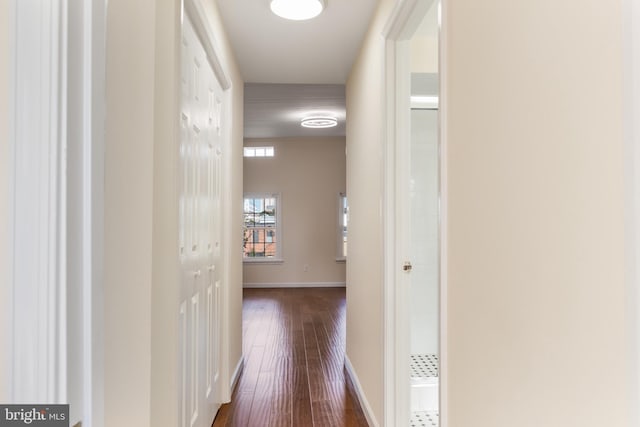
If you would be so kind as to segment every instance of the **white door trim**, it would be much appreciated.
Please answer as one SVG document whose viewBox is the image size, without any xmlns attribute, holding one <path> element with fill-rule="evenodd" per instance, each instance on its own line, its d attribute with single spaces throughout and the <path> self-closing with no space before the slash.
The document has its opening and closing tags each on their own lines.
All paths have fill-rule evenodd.
<svg viewBox="0 0 640 427">
<path fill-rule="evenodd" d="M 103 288 L 104 282 L 103 270 L 104 248 L 104 134 L 105 126 L 106 16 L 107 0 L 83 0 L 82 30 L 83 34 L 82 71 L 82 94 L 83 116 L 79 118 L 82 124 L 82 222 L 81 227 L 83 255 L 77 262 L 82 263 L 82 312 L 83 320 L 82 343 L 83 347 L 82 374 L 83 381 L 82 424 L 88 427 L 100 427 L 104 425 L 104 318 Z"/>
<path fill-rule="evenodd" d="M 439 335 L 440 368 L 439 381 L 440 427 L 449 427 L 448 387 L 449 383 L 448 350 L 448 235 L 449 226 L 448 221 L 448 132 L 448 44 L 449 0 L 440 0 L 439 57 L 439 111 L 440 115 L 439 130 L 439 168 L 440 204 L 439 251 L 440 259 L 439 274 L 440 278 Z"/>
<path fill-rule="evenodd" d="M 398 207 L 403 204 L 405 195 L 400 189 L 405 181 L 400 175 L 407 172 L 398 166 L 407 155 L 408 147 L 399 141 L 409 141 L 410 82 L 409 53 L 409 39 L 434 0 L 404 0 L 397 3 L 383 31 L 385 42 L 385 85 L 387 110 L 384 173 L 384 327 L 384 425 L 405 426 L 409 425 L 409 354 L 410 344 L 407 332 L 409 325 L 408 310 L 405 303 L 408 299 L 407 279 L 402 271 L 402 263 L 408 259 L 397 242 L 407 223 L 401 219 Z M 447 341 L 446 337 L 447 299 L 447 233 L 446 128 L 446 22 L 447 7 L 446 0 L 441 0 L 441 24 L 439 44 L 440 108 L 439 166 L 440 220 L 440 335 L 440 426 L 448 426 L 447 399 Z"/>
<path fill-rule="evenodd" d="M 11 124 L 13 164 L 12 191 L 12 255 L 13 273 L 10 285 L 13 293 L 12 346 L 11 367 L 13 376 L 10 397 L 15 402 L 65 403 L 66 399 L 66 374 L 67 370 L 66 347 L 66 147 L 66 21 L 67 5 L 65 0 L 42 2 L 35 0 L 12 0 L 12 19 L 13 65 L 11 85 L 14 89 L 10 107 L 13 120 Z"/>
<path fill-rule="evenodd" d="M 637 311 L 640 306 L 640 147 L 640 122 L 638 118 L 640 114 L 640 79 L 638 75 L 640 71 L 640 2 L 636 0 L 624 0 L 623 7 L 624 26 L 623 30 L 624 54 L 624 79 L 623 83 L 624 109 L 625 169 L 626 236 L 627 270 L 627 286 L 630 296 L 627 300 L 630 323 L 629 327 L 630 353 L 629 365 L 631 370 L 630 381 L 631 402 L 630 425 L 638 425 L 640 421 L 640 407 L 636 403 L 640 397 L 640 316 Z"/>
<path fill-rule="evenodd" d="M 224 92 L 231 87 L 231 83 L 225 70 L 226 68 L 217 53 L 214 34 L 209 22 L 206 18 L 206 12 L 200 0 L 184 0 L 184 10 L 189 16 L 197 33 L 201 40 L 206 53 L 209 59 L 215 74 Z"/>
</svg>

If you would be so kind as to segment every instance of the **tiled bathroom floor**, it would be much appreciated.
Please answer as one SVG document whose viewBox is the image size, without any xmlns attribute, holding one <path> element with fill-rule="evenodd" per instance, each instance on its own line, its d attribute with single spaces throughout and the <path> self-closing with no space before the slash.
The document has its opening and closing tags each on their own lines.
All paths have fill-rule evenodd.
<svg viewBox="0 0 640 427">
<path fill-rule="evenodd" d="M 411 427 L 439 427 L 439 414 L 436 412 L 414 412 L 411 417 L 410 424 Z"/>
<path fill-rule="evenodd" d="M 438 377 L 439 375 L 439 363 L 438 356 L 434 354 L 416 354 L 411 356 L 410 367 L 412 379 L 418 379 Z M 413 412 L 411 417 L 410 424 L 411 427 L 439 427 L 439 412 Z"/>
<path fill-rule="evenodd" d="M 417 354 L 415 355 L 411 355 L 410 369 L 411 371 L 411 378 L 439 377 L 438 365 L 439 363 L 438 356 L 434 354 Z"/>
</svg>

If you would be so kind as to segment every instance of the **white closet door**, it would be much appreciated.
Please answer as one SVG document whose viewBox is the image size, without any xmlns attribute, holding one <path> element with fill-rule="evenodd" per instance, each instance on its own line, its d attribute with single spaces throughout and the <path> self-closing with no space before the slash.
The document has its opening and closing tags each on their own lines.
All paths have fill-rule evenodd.
<svg viewBox="0 0 640 427">
<path fill-rule="evenodd" d="M 181 425 L 187 427 L 209 426 L 219 408 L 220 322 L 220 301 L 221 205 L 220 200 L 222 153 L 221 147 L 223 99 L 222 89 L 214 73 L 201 42 L 189 18 L 185 16 L 182 32 L 181 81 L 181 126 L 179 146 L 180 187 L 179 202 L 179 248 L 181 272 L 179 316 L 180 322 L 180 362 Z"/>
</svg>

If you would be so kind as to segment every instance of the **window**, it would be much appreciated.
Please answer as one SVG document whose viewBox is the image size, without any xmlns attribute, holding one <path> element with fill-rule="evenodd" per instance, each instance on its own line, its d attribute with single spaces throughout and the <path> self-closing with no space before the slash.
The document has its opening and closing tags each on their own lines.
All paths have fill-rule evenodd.
<svg viewBox="0 0 640 427">
<path fill-rule="evenodd" d="M 347 238 L 348 216 L 348 205 L 347 196 L 341 192 L 338 199 L 338 243 L 337 260 L 345 260 L 347 256 Z"/>
<path fill-rule="evenodd" d="M 244 147 L 244 157 L 274 157 L 275 151 L 274 146 L 267 146 L 263 147 Z"/>
<path fill-rule="evenodd" d="M 271 194 L 261 195 L 245 195 L 244 200 L 243 218 L 244 224 L 243 251 L 245 261 L 279 261 L 281 258 L 280 254 L 279 221 L 279 196 Z"/>
</svg>

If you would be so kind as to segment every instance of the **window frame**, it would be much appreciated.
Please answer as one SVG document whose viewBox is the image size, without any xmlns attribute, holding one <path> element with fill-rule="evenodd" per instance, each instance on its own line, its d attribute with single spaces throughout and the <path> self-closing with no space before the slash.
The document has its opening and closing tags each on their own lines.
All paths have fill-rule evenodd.
<svg viewBox="0 0 640 427">
<path fill-rule="evenodd" d="M 264 192 L 251 192 L 243 194 L 243 216 L 242 220 L 243 228 L 242 232 L 243 236 L 242 255 L 243 263 L 280 263 L 284 262 L 282 253 L 282 198 L 280 193 Z M 271 257 L 261 256 L 263 257 L 249 257 L 245 255 L 245 244 L 244 239 L 247 228 L 255 231 L 259 229 L 265 229 L 265 243 L 274 243 L 274 242 L 266 242 L 266 235 L 270 228 L 264 227 L 246 227 L 244 218 L 245 212 L 245 201 L 248 199 L 267 199 L 269 198 L 275 199 L 275 228 L 270 230 L 275 231 L 274 239 L 275 239 L 275 256 Z M 251 239 L 253 242 L 253 233 Z"/>
<path fill-rule="evenodd" d="M 267 146 L 243 146 L 243 158 L 271 158 L 275 157 L 275 146 L 271 145 Z M 263 150 L 261 154 L 259 154 L 259 150 Z"/>
<path fill-rule="evenodd" d="M 338 218 L 336 239 L 337 237 L 336 246 L 336 262 L 346 262 L 348 251 L 344 249 L 348 247 L 348 224 L 349 210 L 348 199 L 346 193 L 342 192 L 338 194 L 337 201 L 337 212 Z"/>
</svg>

